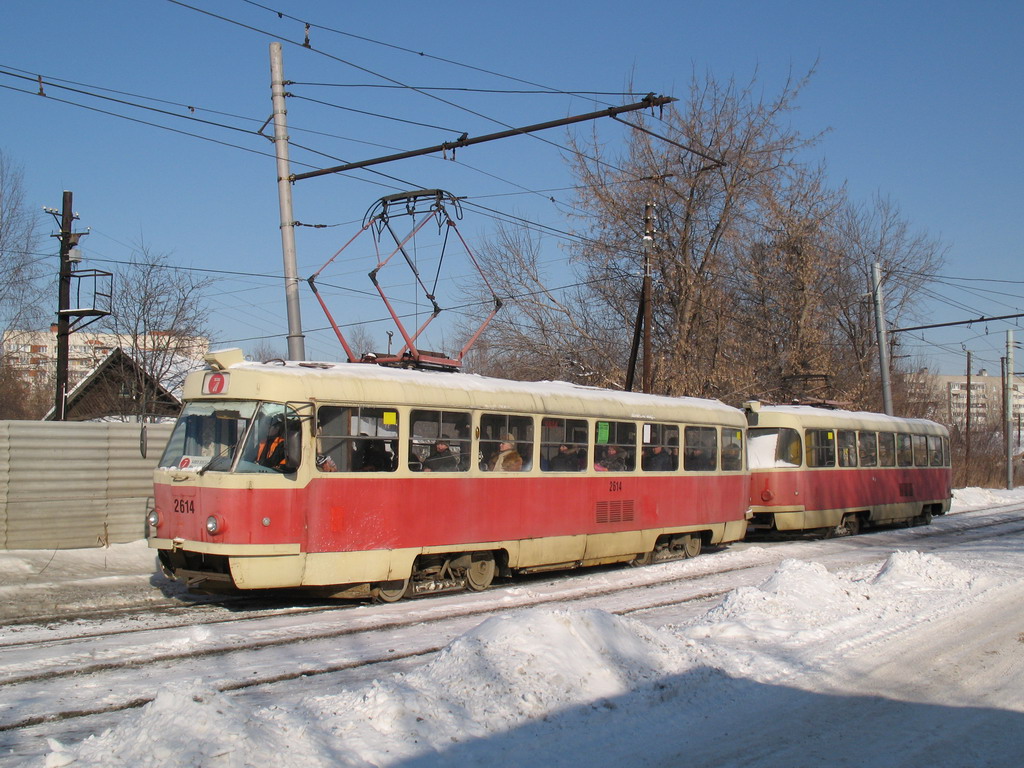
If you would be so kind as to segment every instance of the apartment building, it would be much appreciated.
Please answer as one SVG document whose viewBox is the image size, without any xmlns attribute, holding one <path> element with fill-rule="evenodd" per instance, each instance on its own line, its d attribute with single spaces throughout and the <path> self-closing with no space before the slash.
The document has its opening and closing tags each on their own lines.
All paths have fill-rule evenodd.
<svg viewBox="0 0 1024 768">
<path fill-rule="evenodd" d="M 972 425 L 977 427 L 1001 425 L 1003 421 L 1003 384 L 1000 375 L 991 376 L 985 368 L 970 377 L 970 408 Z M 963 427 L 966 423 L 968 396 L 968 383 L 966 374 L 956 375 L 933 375 L 929 377 L 940 396 L 940 412 L 947 420 L 948 424 Z M 1024 378 L 1014 376 L 1012 387 L 1012 424 L 1018 424 L 1024 416 Z"/>
<path fill-rule="evenodd" d="M 9 366 L 27 380 L 41 383 L 55 378 L 57 350 L 56 325 L 52 325 L 49 331 L 25 331 L 17 330 L 5 332 L 2 340 L 3 352 Z M 118 347 L 129 350 L 133 341 L 125 336 L 85 331 L 71 333 L 69 340 L 68 376 L 71 387 L 82 380 Z M 157 331 L 140 338 L 139 343 L 143 355 L 148 351 L 156 352 L 167 348 L 167 333 Z M 182 351 L 183 356 L 199 362 L 208 350 L 208 340 L 200 337 L 190 338 Z"/>
</svg>

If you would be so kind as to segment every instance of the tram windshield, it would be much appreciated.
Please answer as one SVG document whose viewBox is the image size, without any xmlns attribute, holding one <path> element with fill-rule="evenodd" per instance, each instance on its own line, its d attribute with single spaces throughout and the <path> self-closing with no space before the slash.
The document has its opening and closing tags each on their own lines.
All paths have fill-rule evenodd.
<svg viewBox="0 0 1024 768">
<path fill-rule="evenodd" d="M 800 466 L 802 453 L 800 434 L 793 428 L 751 428 L 748 432 L 748 461 L 751 469 L 758 469 Z"/>
<path fill-rule="evenodd" d="M 293 472 L 298 466 L 300 455 L 300 420 L 295 410 L 278 403 L 247 401 L 196 401 L 187 403 L 177 421 L 160 463 L 160 468 L 197 471 L 201 474 L 210 471 L 248 473 Z"/>
</svg>

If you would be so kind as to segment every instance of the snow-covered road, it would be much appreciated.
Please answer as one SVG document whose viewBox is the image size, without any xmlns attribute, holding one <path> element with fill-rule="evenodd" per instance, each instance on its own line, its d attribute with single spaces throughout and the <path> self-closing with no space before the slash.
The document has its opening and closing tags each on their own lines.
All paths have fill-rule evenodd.
<svg viewBox="0 0 1024 768">
<path fill-rule="evenodd" d="M 738 545 L 700 558 L 637 569 L 605 569 L 557 578 L 520 580 L 480 593 L 442 596 L 385 606 L 356 606 L 260 616 L 208 608 L 183 621 L 142 614 L 69 623 L 15 624 L 0 631 L 0 765 L 266 765 L 496 765 L 852 765 L 1020 765 L 1024 751 L 1024 538 L 1020 532 L 1024 493 L 959 492 L 955 513 L 930 526 L 828 541 Z M 163 601 L 175 591 L 147 573 L 152 559 L 143 549 L 127 544 L 120 552 L 86 553 L 0 553 L 1 594 L 13 615 L 82 610 L 98 591 L 107 606 Z M 26 727 L 34 715 L 78 709 L 92 711 L 135 699 L 130 709 Z M 971 506 L 1009 502 L 1014 506 L 966 513 Z M 363 666 L 360 661 L 407 657 L 404 661 Z M 54 557 L 40 572 L 39 556 Z M 263 638 L 262 647 L 240 650 Z"/>
</svg>

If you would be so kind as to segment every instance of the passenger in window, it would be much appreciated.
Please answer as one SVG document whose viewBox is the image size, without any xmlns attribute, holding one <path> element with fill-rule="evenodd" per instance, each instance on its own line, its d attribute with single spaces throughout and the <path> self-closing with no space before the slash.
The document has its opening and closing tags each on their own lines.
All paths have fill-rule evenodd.
<svg viewBox="0 0 1024 768">
<path fill-rule="evenodd" d="M 684 464 L 684 468 L 689 471 L 711 471 L 715 470 L 717 462 L 716 452 L 714 443 L 702 439 L 692 444 L 687 444 L 685 448 Z"/>
<path fill-rule="evenodd" d="M 331 456 L 327 454 L 317 454 L 316 465 L 321 472 L 337 472 L 338 470 L 337 464 Z"/>
<path fill-rule="evenodd" d="M 498 452 L 492 457 L 488 463 L 488 470 L 495 472 L 517 472 L 522 470 L 523 466 L 523 460 L 521 456 L 517 451 L 515 447 L 515 438 L 511 434 L 507 434 L 502 437 Z"/>
<path fill-rule="evenodd" d="M 450 449 L 447 438 L 442 438 L 437 440 L 432 448 L 430 453 L 423 462 L 423 472 L 450 472 L 459 470 L 459 465 L 458 458 L 454 455 Z"/>
<path fill-rule="evenodd" d="M 364 440 L 362 447 L 357 453 L 354 464 L 356 471 L 390 471 L 392 467 L 392 458 L 385 447 L 384 440 Z"/>
<path fill-rule="evenodd" d="M 740 446 L 734 443 L 723 446 L 721 460 L 723 470 L 728 471 L 733 471 L 740 470 L 742 466 L 741 451 Z M 708 468 L 713 470 L 713 467 Z"/>
<path fill-rule="evenodd" d="M 600 460 L 595 463 L 595 469 L 599 471 L 625 471 L 627 468 L 625 455 L 616 445 L 608 445 L 605 450 L 605 454 Z"/>
<path fill-rule="evenodd" d="M 550 459 L 550 471 L 579 471 L 580 467 L 578 456 L 574 450 L 567 444 L 563 444 L 559 445 L 557 454 Z"/>
<path fill-rule="evenodd" d="M 671 455 L 660 445 L 655 445 L 647 448 L 644 456 L 642 460 L 642 469 L 645 471 L 671 471 L 673 468 L 673 461 Z"/>
</svg>

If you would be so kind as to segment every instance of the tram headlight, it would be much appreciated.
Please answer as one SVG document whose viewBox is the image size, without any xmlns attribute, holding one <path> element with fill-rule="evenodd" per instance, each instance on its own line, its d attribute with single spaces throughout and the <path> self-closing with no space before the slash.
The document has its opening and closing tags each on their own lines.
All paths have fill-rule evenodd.
<svg viewBox="0 0 1024 768">
<path fill-rule="evenodd" d="M 216 516 L 210 515 L 206 521 L 206 528 L 209 534 L 216 534 L 220 532 L 222 527 L 221 522 Z"/>
<path fill-rule="evenodd" d="M 154 529 L 158 527 L 159 521 L 159 515 L 155 509 L 151 509 L 147 515 L 147 521 L 148 525 Z"/>
</svg>

